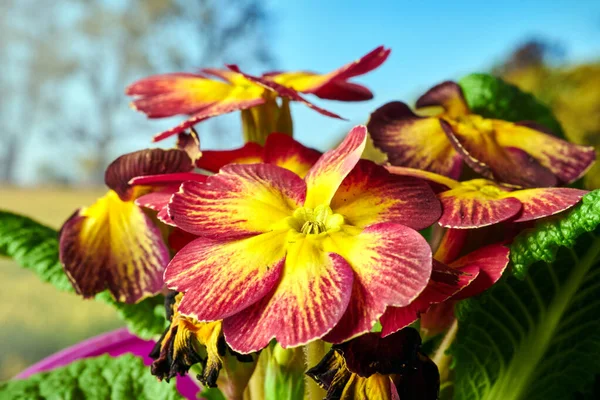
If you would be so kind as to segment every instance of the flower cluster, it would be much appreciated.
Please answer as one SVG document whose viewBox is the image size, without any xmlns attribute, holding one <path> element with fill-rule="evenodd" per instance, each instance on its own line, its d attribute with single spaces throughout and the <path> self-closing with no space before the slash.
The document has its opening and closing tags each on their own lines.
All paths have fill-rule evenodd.
<svg viewBox="0 0 600 400">
<path fill-rule="evenodd" d="M 454 321 L 452 306 L 459 300 L 481 294 L 501 278 L 509 263 L 509 246 L 512 236 L 533 221 L 559 213 L 578 203 L 586 191 L 556 186 L 568 184 L 581 177 L 594 161 L 594 150 L 563 141 L 536 125 L 485 118 L 470 111 L 459 85 L 449 81 L 432 88 L 416 102 L 418 112 L 437 105 L 442 110 L 435 116 L 416 115 L 405 103 L 391 102 L 376 110 L 366 125 L 353 127 L 337 147 L 322 154 L 294 140 L 289 101 L 299 101 L 328 117 L 340 117 L 311 103 L 302 94 L 343 101 L 358 101 L 373 98 L 369 89 L 348 80 L 376 69 L 391 53 L 381 46 L 356 61 L 327 74 L 304 72 L 268 72 L 257 78 L 231 65 L 224 70 L 206 69 L 194 74 L 182 73 L 151 76 L 129 86 L 126 93 L 136 97 L 131 105 L 152 119 L 187 114 L 187 121 L 154 137 L 156 141 L 178 133 L 177 147 L 168 150 L 150 149 L 124 155 L 111 163 L 106 172 L 107 195 L 91 206 L 77 211 L 61 228 L 60 258 L 77 292 L 88 298 L 108 288 L 117 301 L 131 303 L 171 290 L 167 305 L 169 326 L 153 351 L 152 373 L 166 381 L 198 364 L 203 367 L 198 379 L 206 386 L 228 387 L 228 392 L 242 394 L 255 368 L 258 353 L 277 344 L 281 350 L 311 345 L 334 346 L 322 359 L 310 360 L 308 375 L 327 391 L 326 399 L 436 399 L 440 384 L 437 366 L 423 351 L 418 331 L 408 326 L 421 318 L 422 333 L 428 336 L 445 331 Z M 193 125 L 212 117 L 240 110 L 246 143 L 242 148 L 221 151 L 201 149 Z M 383 166 L 362 158 L 369 135 L 388 160 Z M 231 368 L 225 377 L 219 378 L 219 370 Z M 430 227 L 429 241 L 420 231 Z M 493 230 L 502 226 L 502 236 Z"/>
</svg>

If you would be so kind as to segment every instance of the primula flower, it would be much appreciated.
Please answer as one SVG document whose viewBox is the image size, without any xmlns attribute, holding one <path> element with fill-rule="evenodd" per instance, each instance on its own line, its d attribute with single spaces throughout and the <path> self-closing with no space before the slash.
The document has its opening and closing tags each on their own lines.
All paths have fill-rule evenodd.
<svg viewBox="0 0 600 400">
<path fill-rule="evenodd" d="M 154 361 L 151 367 L 151 372 L 161 380 L 165 379 L 167 382 L 178 374 L 183 377 L 192 365 L 198 363 L 202 364 L 202 374 L 197 377 L 205 387 L 216 387 L 219 374 L 228 358 L 228 352 L 241 362 L 250 363 L 248 367 L 254 369 L 254 361 L 252 356 L 233 353 L 228 348 L 222 334 L 221 321 L 209 322 L 199 322 L 192 318 L 181 315 L 177 309 L 182 297 L 182 293 L 172 292 L 165 298 L 165 305 L 170 326 L 166 330 L 149 355 Z"/>
<path fill-rule="evenodd" d="M 290 171 L 271 164 L 231 164 L 222 168 L 218 174 L 208 177 L 206 183 L 185 182 L 169 203 L 169 213 L 178 227 L 200 237 L 178 252 L 165 271 L 165 281 L 170 288 L 185 293 L 179 309 L 181 313 L 201 321 L 223 320 L 223 330 L 226 340 L 234 350 L 245 353 L 263 349 L 274 337 L 284 349 L 304 344 L 328 334 L 327 341 L 339 342 L 368 331 L 389 305 L 405 306 L 415 299 L 427 284 L 431 271 L 431 251 L 428 244 L 415 229 L 422 229 L 436 221 L 440 213 L 439 201 L 423 180 L 393 175 L 370 161 L 359 160 L 365 145 L 367 132 L 364 126 L 353 129 L 339 147 L 324 154 L 303 179 Z"/>
<path fill-rule="evenodd" d="M 161 290 L 163 286 L 162 274 L 169 260 L 169 252 L 162 238 L 160 229 L 144 211 L 134 203 L 135 199 L 149 192 L 164 190 L 165 185 L 141 186 L 134 186 L 129 183 L 131 178 L 142 175 L 176 173 L 187 175 L 194 168 L 195 154 L 186 135 L 182 135 L 180 142 L 182 149 L 147 149 L 124 155 L 116 159 L 106 170 L 105 181 L 110 190 L 93 205 L 79 209 L 65 222 L 60 233 L 60 258 L 66 273 L 77 292 L 85 297 L 92 297 L 107 288 L 119 302 L 134 303 Z M 180 184 L 170 190 L 176 190 Z"/>
<path fill-rule="evenodd" d="M 387 154 L 389 162 L 393 165 L 427 170 L 456 179 L 460 176 L 463 162 L 485 177 L 502 182 L 524 187 L 542 187 L 570 183 L 581 177 L 593 163 L 595 156 L 593 147 L 579 146 L 557 138 L 538 125 L 528 122 L 514 123 L 496 119 L 487 119 L 471 112 L 463 96 L 461 88 L 455 82 L 444 82 L 431 89 L 416 101 L 417 109 L 438 105 L 444 110 L 436 117 L 422 117 L 414 114 L 406 104 L 399 102 L 387 103 L 372 114 L 368 126 L 375 145 Z"/>
<path fill-rule="evenodd" d="M 373 70 L 380 66 L 388 57 L 391 51 L 380 46 L 359 59 L 327 74 L 321 74 L 305 71 L 281 72 L 273 72 L 265 74 L 264 77 L 281 85 L 295 90 L 299 92 L 313 94 L 320 98 L 325 99 L 347 101 L 361 101 L 373 99 L 373 93 L 367 88 L 359 84 L 348 82 L 350 78 L 364 74 Z"/>
<path fill-rule="evenodd" d="M 515 222 L 531 221 L 559 213 L 577 204 L 588 191 L 570 188 L 540 188 L 515 190 L 484 179 L 477 179 L 459 182 L 441 175 L 425 171 L 408 168 L 388 166 L 388 170 L 395 174 L 418 177 L 433 182 L 443 209 L 442 215 L 438 222 L 443 227 L 460 229 L 469 228 L 478 228 L 506 221 Z"/>
<path fill-rule="evenodd" d="M 209 118 L 235 111 L 242 111 L 243 128 L 247 137 L 259 142 L 271 132 L 278 131 L 291 134 L 292 128 L 289 101 L 299 101 L 323 115 L 335 118 L 342 118 L 337 115 L 314 105 L 302 97 L 298 92 L 312 93 L 323 98 L 333 98 L 339 100 L 365 100 L 372 97 L 370 91 L 362 86 L 347 82 L 349 78 L 366 73 L 383 63 L 389 54 L 389 50 L 379 47 L 362 58 L 331 73 L 322 75 L 301 72 L 281 73 L 269 73 L 262 77 L 257 77 L 241 72 L 237 66 L 229 65 L 228 70 L 204 69 L 198 74 L 184 73 L 176 73 L 150 76 L 134 83 L 126 89 L 126 94 L 137 97 L 132 103 L 133 108 L 144 113 L 150 118 L 158 118 L 169 117 L 181 114 L 189 114 L 190 118 L 181 124 L 155 136 L 154 140 L 159 141 Z M 281 99 L 280 105 L 275 101 Z"/>
<path fill-rule="evenodd" d="M 345 343 L 333 346 L 320 363 L 307 371 L 308 375 L 327 391 L 326 400 L 437 400 L 440 385 L 438 367 L 420 350 L 421 338 L 414 328 L 407 328 L 383 339 L 376 333 L 368 333 Z"/>
<path fill-rule="evenodd" d="M 196 162 L 196 167 L 215 173 L 228 164 L 247 164 L 262 163 L 273 164 L 289 170 L 303 178 L 309 170 L 316 162 L 322 154 L 316 150 L 304 146 L 287 135 L 279 133 L 272 133 L 267 138 L 265 146 L 250 142 L 238 149 L 212 151 L 208 150 L 202 152 L 202 156 Z M 167 207 L 173 194 L 178 191 L 180 185 L 183 180 L 205 181 L 206 176 L 199 174 L 174 174 L 151 175 L 133 178 L 130 183 L 135 185 L 162 184 L 164 188 L 149 193 L 138 198 L 136 204 L 157 211 L 157 218 L 168 225 L 175 225 L 167 213 Z M 187 233 L 187 238 L 180 229 L 175 229 L 169 239 L 173 238 L 177 249 L 181 248 L 182 243 L 187 244 L 191 239 L 198 236 Z"/>
<path fill-rule="evenodd" d="M 251 142 L 238 149 L 231 150 L 209 151 L 211 150 L 204 151 L 202 156 L 196 163 L 196 167 L 212 172 L 217 172 L 226 165 L 233 163 L 242 164 L 263 163 L 276 165 L 290 171 L 303 178 L 322 155 L 319 151 L 306 147 L 289 136 L 281 133 L 272 133 L 267 138 L 264 146 Z"/>
<path fill-rule="evenodd" d="M 434 261 L 434 266 L 430 282 L 418 298 L 406 307 L 389 307 L 381 318 L 382 333 L 383 338 L 409 325 L 415 321 L 433 305 L 449 301 L 452 305 L 456 300 L 475 296 L 488 289 L 501 277 L 509 262 L 509 249 L 499 244 L 494 244 L 479 249 L 451 262 L 446 266 L 438 261 Z M 435 257 L 439 257 L 438 251 Z"/>
</svg>

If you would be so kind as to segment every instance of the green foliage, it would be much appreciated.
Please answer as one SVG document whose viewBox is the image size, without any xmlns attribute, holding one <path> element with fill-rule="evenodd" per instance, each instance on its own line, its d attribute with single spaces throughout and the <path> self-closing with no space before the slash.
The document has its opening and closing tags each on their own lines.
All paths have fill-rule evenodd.
<svg viewBox="0 0 600 400">
<path fill-rule="evenodd" d="M 38 373 L 25 380 L 14 380 L 6 382 L 0 385 L 0 398 L 18 400 L 69 399 L 108 400 L 131 399 L 146 400 L 163 399 L 167 400 L 183 398 L 176 390 L 174 381 L 169 384 L 157 380 L 140 358 L 129 354 L 114 358 L 108 355 L 78 360 L 68 365 L 48 372 Z"/>
<path fill-rule="evenodd" d="M 217 388 L 204 388 L 204 389 L 200 394 L 201 398 L 207 400 L 226 400 L 226 399 L 222 392 Z"/>
<path fill-rule="evenodd" d="M 487 118 L 493 118 L 506 120 L 514 122 L 525 121 L 534 121 L 547 128 L 557 136 L 564 138 L 564 133 L 559 122 L 555 118 L 550 108 L 541 103 L 532 95 L 522 91 L 517 87 L 491 75 L 478 73 L 468 75 L 459 81 L 470 109 L 475 113 Z"/>
<path fill-rule="evenodd" d="M 266 356 L 265 386 L 265 400 L 291 400 L 304 398 L 305 384 L 305 369 L 303 351 L 301 348 L 289 349 L 283 349 L 279 344 L 275 344 L 267 351 L 263 350 L 262 358 Z"/>
<path fill-rule="evenodd" d="M 27 217 L 0 210 L 0 255 L 11 257 L 22 266 L 35 272 L 43 281 L 51 283 L 59 290 L 73 292 L 73 288 L 59 260 L 59 249 L 58 232 Z M 166 322 L 163 302 L 165 298 L 161 295 L 148 298 L 136 304 L 128 304 L 117 302 L 107 290 L 97 295 L 96 299 L 109 304 L 114 307 L 133 333 L 145 339 L 149 339 L 156 335 L 160 335 L 166 327 Z"/>
<path fill-rule="evenodd" d="M 144 339 L 151 339 L 156 336 L 162 334 L 169 324 L 166 318 L 164 304 L 164 295 L 158 295 L 147 298 L 136 304 L 129 304 L 117 302 L 109 292 L 105 291 L 97 295 L 95 299 L 108 303 L 116 309 L 121 319 L 124 320 L 129 330 L 136 335 Z"/>
<path fill-rule="evenodd" d="M 510 251 L 515 273 L 520 277 L 508 276 L 481 296 L 460 303 L 458 309 L 460 327 L 454 349 L 456 377 L 455 398 L 463 400 L 504 400 L 573 399 L 573 393 L 590 387 L 596 374 L 600 373 L 600 364 L 597 360 L 600 353 L 600 230 L 600 190 L 585 196 L 582 204 L 571 211 L 541 223 L 535 229 L 523 232 L 515 241 Z"/>
<path fill-rule="evenodd" d="M 27 217 L 0 210 L 0 255 L 7 256 L 13 259 L 22 266 L 35 272 L 42 281 L 51 283 L 60 290 L 73 292 L 73 288 L 66 275 L 59 260 L 58 233 L 53 229 L 43 225 Z"/>
</svg>

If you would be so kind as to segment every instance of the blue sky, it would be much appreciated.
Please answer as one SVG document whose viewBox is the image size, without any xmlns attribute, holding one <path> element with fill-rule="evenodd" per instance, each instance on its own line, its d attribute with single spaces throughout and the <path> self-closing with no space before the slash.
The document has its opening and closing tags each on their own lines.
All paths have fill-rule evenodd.
<svg viewBox="0 0 600 400">
<path fill-rule="evenodd" d="M 567 62 L 600 59 L 600 0 L 557 0 L 547 1 L 519 0 L 491 1 L 375 1 L 307 0 L 303 1 L 271 0 L 275 21 L 273 29 L 275 54 L 281 69 L 307 69 L 324 73 L 358 57 L 381 44 L 392 48 L 392 54 L 385 64 L 368 75 L 358 78 L 357 82 L 364 83 L 374 91 L 376 99 L 366 102 L 348 104 L 322 101 L 317 103 L 348 118 L 351 122 L 337 121 L 323 117 L 299 105 L 293 109 L 297 136 L 303 142 L 314 147 L 325 148 L 353 124 L 365 121 L 370 111 L 390 100 L 411 100 L 421 92 L 439 81 L 460 77 L 471 72 L 484 71 L 511 51 L 519 43 L 531 37 L 541 37 L 562 44 L 567 51 Z"/>
<path fill-rule="evenodd" d="M 345 117 L 349 121 L 341 121 L 322 116 L 300 104 L 293 104 L 296 137 L 307 145 L 323 150 L 335 143 L 354 125 L 365 122 L 370 112 L 388 101 L 397 100 L 411 101 L 430 86 L 447 79 L 455 79 L 472 72 L 483 72 L 508 55 L 519 43 L 532 38 L 542 38 L 563 46 L 566 51 L 566 62 L 573 62 L 600 59 L 600 0 L 567 0 L 443 1 L 397 0 L 393 1 L 289 0 L 265 0 L 271 11 L 272 20 L 268 37 L 279 70 L 310 70 L 322 73 L 328 72 L 365 54 L 380 44 L 392 48 L 391 56 L 380 68 L 354 80 L 369 87 L 375 94 L 374 100 L 358 103 L 323 101 L 307 96 L 318 104 Z M 238 112 L 198 126 L 204 148 L 231 148 L 242 145 Z M 141 134 L 124 136 L 112 146 L 115 156 L 150 146 L 149 136 L 180 122 L 180 117 L 148 122 L 142 114 L 137 114 Z M 50 160 L 47 150 L 54 143 L 37 141 L 20 157 L 19 180 L 24 183 L 38 183 L 37 170 L 40 166 L 27 160 L 45 157 Z M 85 154 L 63 157 L 66 149 L 52 151 L 71 175 L 81 170 L 79 162 Z M 242 69 L 259 74 L 263 72 L 241 64 Z M 210 128 L 219 125 L 221 133 L 211 135 Z M 157 145 L 168 147 L 173 141 L 165 141 Z M 156 73 L 175 72 L 157 69 Z M 60 89 L 68 92 L 67 86 Z M 198 65 L 203 67 L 219 65 Z"/>
</svg>

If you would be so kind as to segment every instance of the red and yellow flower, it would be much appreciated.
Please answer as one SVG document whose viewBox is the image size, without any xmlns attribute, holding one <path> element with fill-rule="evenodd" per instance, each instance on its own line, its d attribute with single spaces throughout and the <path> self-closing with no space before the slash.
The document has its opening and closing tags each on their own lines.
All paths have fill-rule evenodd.
<svg viewBox="0 0 600 400">
<path fill-rule="evenodd" d="M 453 306 L 457 300 L 475 296 L 490 288 L 501 277 L 509 262 L 509 249 L 501 244 L 493 244 L 481 248 L 457 259 L 445 259 L 438 251 L 435 255 L 440 261 L 434 261 L 431 279 L 425 290 L 420 294 L 418 298 L 406 307 L 389 307 L 381 318 L 382 336 L 385 337 L 406 327 L 418 319 L 423 314 L 429 311 L 432 306 L 447 302 Z M 450 317 L 445 319 L 451 323 L 454 315 L 451 308 L 448 313 Z M 442 260 L 449 265 L 441 264 Z"/>
<path fill-rule="evenodd" d="M 311 93 L 323 98 L 352 101 L 369 99 L 373 96 L 367 88 L 347 81 L 352 77 L 369 72 L 383 63 L 389 54 L 389 50 L 380 47 L 358 60 L 330 73 L 321 75 L 307 72 L 267 73 L 262 78 L 243 73 L 237 66 L 229 65 L 227 70 L 205 69 L 196 74 L 186 73 L 176 73 L 151 76 L 135 82 L 126 89 L 126 94 L 137 97 L 132 103 L 133 108 L 144 113 L 150 118 L 161 118 L 184 114 L 191 116 L 181 124 L 155 136 L 153 140 L 158 141 L 182 131 L 209 118 L 235 111 L 242 111 L 242 118 L 245 134 L 248 139 L 261 143 L 269 133 L 277 131 L 291 134 L 293 129 L 289 107 L 289 101 L 301 102 L 320 113 L 329 117 L 342 118 L 335 114 L 316 106 L 302 97 L 298 92 Z M 278 97 L 282 102 L 277 103 Z"/>
<path fill-rule="evenodd" d="M 578 203 L 587 191 L 570 188 L 537 188 L 516 190 L 495 183 L 485 179 L 477 179 L 460 182 L 447 177 L 430 172 L 410 168 L 387 166 L 388 171 L 401 175 L 418 177 L 432 182 L 443 208 L 443 212 L 438 222 L 442 227 L 460 229 L 478 228 L 506 221 L 515 222 L 526 222 L 556 214 L 569 208 Z"/>
<path fill-rule="evenodd" d="M 416 298 L 425 287 L 431 274 L 431 251 L 428 244 L 417 231 L 437 221 L 440 213 L 439 203 L 426 183 L 416 178 L 393 175 L 370 161 L 360 160 L 367 136 L 365 127 L 355 127 L 338 148 L 324 154 L 302 179 L 293 172 L 271 164 L 233 164 L 222 167 L 218 174 L 208 177 L 206 183 L 186 182 L 173 197 L 168 207 L 170 216 L 178 227 L 200 237 L 178 252 L 166 269 L 165 280 L 169 287 L 184 293 L 179 310 L 183 314 L 201 321 L 223 320 L 223 330 L 226 340 L 235 351 L 247 353 L 264 348 L 274 337 L 283 348 L 298 346 L 327 335 L 328 341 L 339 342 L 369 331 L 388 306 L 406 306 Z"/>
<path fill-rule="evenodd" d="M 319 74 L 312 72 L 304 71 L 282 72 L 273 72 L 265 74 L 264 77 L 281 85 L 295 90 L 302 93 L 313 94 L 320 98 L 325 99 L 345 101 L 361 101 L 373 99 L 373 93 L 367 88 L 356 83 L 348 82 L 348 79 L 370 72 L 380 66 L 388 57 L 391 50 L 380 46 L 359 59 L 327 74 Z"/>
<path fill-rule="evenodd" d="M 124 155 L 116 159 L 106 170 L 105 181 L 110 190 L 93 205 L 79 209 L 65 222 L 60 233 L 60 258 L 66 272 L 77 293 L 90 298 L 107 288 L 119 302 L 133 303 L 158 292 L 163 288 L 163 272 L 169 260 L 169 251 L 163 240 L 161 231 L 151 217 L 135 204 L 135 200 L 149 193 L 166 190 L 176 191 L 182 180 L 191 174 L 197 154 L 192 151 L 188 142 L 182 149 L 147 149 Z M 135 185 L 130 184 L 131 178 L 142 175 L 168 174 L 177 172 L 181 178 L 176 187 L 173 181 L 169 184 Z M 183 134 L 180 143 L 189 141 Z"/>
<path fill-rule="evenodd" d="M 268 136 L 264 146 L 251 142 L 247 143 L 241 148 L 230 150 L 203 151 L 201 157 L 196 160 L 196 167 L 211 172 L 216 173 L 227 164 L 245 164 L 264 163 L 276 165 L 291 171 L 303 178 L 309 170 L 316 162 L 322 154 L 316 150 L 306 147 L 288 135 L 277 133 L 273 133 Z M 157 218 L 166 224 L 174 226 L 175 225 L 167 213 L 167 207 L 173 194 L 178 191 L 181 181 L 190 180 L 204 182 L 207 176 L 202 174 L 194 173 L 173 173 L 171 174 L 150 175 L 133 178 L 130 183 L 136 185 L 162 185 L 161 189 L 155 190 L 136 199 L 136 204 L 157 211 Z M 187 243 L 197 236 L 176 229 L 173 234 L 176 249 L 182 248 L 181 243 Z"/>
<path fill-rule="evenodd" d="M 471 112 L 463 96 L 461 88 L 455 82 L 444 82 L 431 89 L 416 101 L 417 110 L 433 106 L 441 107 L 443 111 L 435 117 L 417 116 L 406 104 L 399 102 L 387 103 L 372 114 L 368 126 L 375 145 L 388 155 L 388 161 L 393 165 L 426 170 L 457 179 L 460 175 L 463 163 L 487 178 L 513 185 L 524 187 L 543 187 L 570 183 L 581 177 L 591 166 L 595 158 L 594 148 L 569 143 L 554 136 L 538 125 L 527 122 L 514 123 L 496 119 L 487 119 Z"/>
<path fill-rule="evenodd" d="M 437 366 L 420 349 L 421 339 L 417 331 L 411 328 L 407 328 L 382 339 L 377 333 L 368 333 L 345 343 L 333 346 L 320 363 L 307 371 L 307 375 L 317 382 L 327 392 L 325 400 L 399 400 L 404 399 L 437 400 L 439 395 L 440 378 Z"/>
<path fill-rule="evenodd" d="M 289 136 L 281 133 L 272 133 L 267 138 L 264 146 L 251 142 L 238 149 L 213 151 L 208 150 L 203 152 L 202 156 L 196 163 L 196 167 L 212 172 L 216 173 L 224 166 L 231 163 L 242 164 L 263 163 L 276 165 L 290 171 L 303 178 L 314 164 L 318 161 L 322 154 L 318 151 L 303 145 Z"/>
</svg>

